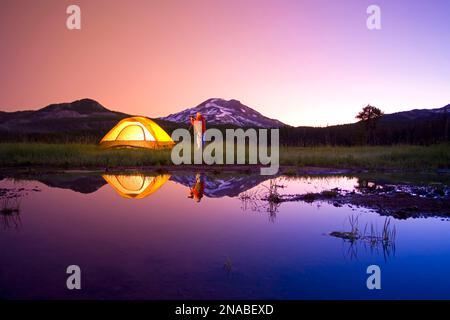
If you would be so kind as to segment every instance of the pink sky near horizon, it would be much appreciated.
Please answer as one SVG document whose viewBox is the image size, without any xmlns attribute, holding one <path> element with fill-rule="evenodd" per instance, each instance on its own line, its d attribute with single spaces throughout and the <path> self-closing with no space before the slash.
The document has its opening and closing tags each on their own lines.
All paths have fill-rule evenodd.
<svg viewBox="0 0 450 320">
<path fill-rule="evenodd" d="M 450 103 L 450 30 L 447 23 L 450 12 L 450 4 L 443 1 L 374 1 L 381 7 L 382 30 L 371 31 L 366 28 L 366 8 L 372 1 L 359 0 L 340 3 L 334 1 L 214 0 L 167 1 L 47 0 L 3 0 L 0 4 L 0 111 L 36 109 L 52 103 L 67 102 L 87 97 L 98 101 L 109 109 L 152 117 L 164 116 L 196 105 L 209 98 L 236 99 L 269 117 L 278 119 L 288 124 L 320 126 L 352 122 L 359 109 L 369 103 L 378 106 L 387 113 L 416 108 L 436 108 Z M 76 4 L 81 7 L 82 30 L 66 29 L 66 6 Z"/>
</svg>

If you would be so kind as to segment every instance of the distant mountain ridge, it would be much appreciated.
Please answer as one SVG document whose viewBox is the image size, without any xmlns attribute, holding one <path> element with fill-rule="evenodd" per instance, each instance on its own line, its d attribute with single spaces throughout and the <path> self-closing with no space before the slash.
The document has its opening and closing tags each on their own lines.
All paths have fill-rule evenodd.
<svg viewBox="0 0 450 320">
<path fill-rule="evenodd" d="M 30 133 L 65 132 L 85 130 L 94 130 L 111 128 L 117 121 L 129 115 L 109 110 L 93 99 L 82 99 L 67 103 L 52 104 L 40 109 L 32 111 L 0 112 L 0 130 L 12 132 Z"/>
<path fill-rule="evenodd" d="M 121 112 L 111 111 L 93 99 L 82 99 L 67 103 L 52 104 L 35 111 L 0 112 L 0 141 L 82 142 L 94 143 L 99 141 L 118 121 L 131 115 Z M 181 127 L 186 127 L 189 122 L 189 117 L 201 112 L 205 117 L 209 127 L 213 125 L 229 125 L 233 127 L 246 127 L 281 128 L 280 141 L 301 145 L 306 145 L 310 143 L 325 144 L 334 143 L 351 144 L 355 141 L 363 141 L 357 137 L 364 134 L 359 124 L 355 123 L 331 126 L 322 128 L 306 127 L 290 127 L 275 119 L 267 118 L 260 113 L 236 100 L 227 100 L 215 98 L 206 100 L 197 106 L 165 117 L 153 119 L 171 134 L 172 130 Z M 387 143 L 405 143 L 448 140 L 450 133 L 445 133 L 450 128 L 450 103 L 442 108 L 426 109 L 417 109 L 384 115 L 379 122 L 380 137 L 384 137 Z"/>
<path fill-rule="evenodd" d="M 199 111 L 205 118 L 207 123 L 218 125 L 231 125 L 241 127 L 253 127 L 274 128 L 286 126 L 285 124 L 278 120 L 269 118 L 265 116 L 253 109 L 243 104 L 237 100 L 226 100 L 218 98 L 212 98 L 203 102 L 195 107 L 186 109 L 180 112 L 168 115 L 169 116 L 158 118 L 160 119 L 177 123 L 188 123 L 190 116 L 195 116 Z"/>
<path fill-rule="evenodd" d="M 66 103 L 52 104 L 37 111 L 43 113 L 72 112 L 80 114 L 78 115 L 83 115 L 95 113 L 103 113 L 107 114 L 114 113 L 106 108 L 96 101 L 92 99 L 87 98 L 85 99 L 77 100 L 70 103 Z"/>
<path fill-rule="evenodd" d="M 407 111 L 398 112 L 384 115 L 381 120 L 384 122 L 407 121 L 411 121 L 420 119 L 421 120 L 431 119 L 441 117 L 446 114 L 450 114 L 450 104 L 443 107 L 431 109 L 415 109 Z"/>
</svg>

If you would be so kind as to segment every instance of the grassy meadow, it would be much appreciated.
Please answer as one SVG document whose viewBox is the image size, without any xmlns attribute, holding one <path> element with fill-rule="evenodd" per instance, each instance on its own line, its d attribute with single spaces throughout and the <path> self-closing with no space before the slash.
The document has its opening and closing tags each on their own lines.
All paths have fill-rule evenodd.
<svg viewBox="0 0 450 320">
<path fill-rule="evenodd" d="M 435 144 L 437 145 L 425 146 L 405 145 L 383 146 L 327 147 L 313 147 L 309 148 L 295 147 L 280 148 L 280 164 L 285 165 L 308 166 L 319 166 L 335 168 L 359 168 L 375 170 L 380 169 L 424 170 L 445 169 L 450 168 L 450 144 Z"/>
<path fill-rule="evenodd" d="M 422 146 L 401 145 L 389 146 L 334 147 L 280 147 L 280 164 L 287 166 L 310 166 L 334 168 L 366 169 L 373 170 L 393 169 L 410 170 L 432 170 L 442 168 L 450 169 L 450 144 L 438 144 L 440 145 Z M 52 144 L 30 143 L 0 143 L 0 166 L 5 167 L 22 167 L 71 168 L 105 168 L 151 166 L 163 166 L 172 165 L 170 158 L 170 150 L 118 149 L 103 149 L 93 144 Z"/>
</svg>

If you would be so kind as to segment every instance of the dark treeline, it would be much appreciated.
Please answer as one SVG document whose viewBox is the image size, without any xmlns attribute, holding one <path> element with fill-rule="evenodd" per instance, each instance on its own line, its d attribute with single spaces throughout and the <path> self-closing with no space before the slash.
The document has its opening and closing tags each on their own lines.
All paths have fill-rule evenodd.
<svg viewBox="0 0 450 320">
<path fill-rule="evenodd" d="M 444 116 L 434 120 L 386 122 L 380 121 L 371 133 L 368 131 L 366 126 L 362 122 L 351 124 L 332 126 L 320 128 L 304 127 L 286 127 L 280 129 L 280 143 L 284 145 L 293 146 L 302 146 L 306 147 L 328 145 L 336 146 L 379 145 L 408 144 L 425 145 L 449 141 L 450 133 L 450 126 L 448 116 Z"/>
<path fill-rule="evenodd" d="M 82 130 L 84 131 L 72 132 L 49 132 L 41 133 L 43 132 L 34 133 L 20 132 L 22 133 L 7 131 L 0 131 L 0 143 L 13 143 L 17 142 L 26 143 L 74 143 L 87 144 L 98 143 L 101 139 L 107 132 L 107 130 Z"/>
<path fill-rule="evenodd" d="M 426 145 L 449 141 L 450 133 L 450 127 L 448 113 L 441 117 L 427 120 L 386 122 L 381 119 L 370 133 L 362 121 L 358 123 L 325 127 L 286 127 L 280 128 L 280 144 L 287 146 L 300 146 L 305 147 L 329 145 L 334 146 L 378 145 L 409 144 Z M 53 143 L 98 143 L 108 130 L 100 129 L 94 130 L 73 131 L 52 133 L 23 133 L 0 131 L 0 142 L 30 142 Z M 166 122 L 157 122 L 170 134 L 178 127 L 190 128 L 189 126 Z M 225 126 L 214 126 L 224 132 Z"/>
</svg>

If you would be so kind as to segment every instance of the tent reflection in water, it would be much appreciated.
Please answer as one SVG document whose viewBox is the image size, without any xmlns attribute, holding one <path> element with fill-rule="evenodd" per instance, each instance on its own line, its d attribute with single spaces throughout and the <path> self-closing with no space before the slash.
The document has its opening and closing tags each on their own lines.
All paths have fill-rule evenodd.
<svg viewBox="0 0 450 320">
<path fill-rule="evenodd" d="M 174 142 L 171 138 L 160 126 L 150 119 L 143 117 L 130 117 L 122 120 L 107 133 L 100 142 L 100 146 L 108 148 L 113 147 L 136 147 L 156 149 L 167 148 L 174 146 Z"/>
<path fill-rule="evenodd" d="M 109 185 L 113 187 L 118 194 L 122 197 L 132 199 L 141 199 L 147 197 L 155 192 L 164 184 L 169 180 L 170 176 L 169 174 L 154 176 L 147 176 L 139 174 L 134 175 L 102 175 Z"/>
</svg>

